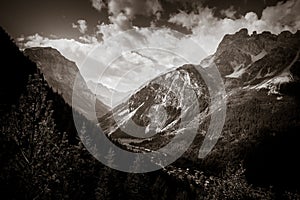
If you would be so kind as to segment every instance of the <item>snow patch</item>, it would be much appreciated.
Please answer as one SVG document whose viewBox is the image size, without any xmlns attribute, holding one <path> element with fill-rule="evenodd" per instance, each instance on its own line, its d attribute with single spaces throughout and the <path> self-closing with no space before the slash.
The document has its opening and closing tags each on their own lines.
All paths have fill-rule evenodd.
<svg viewBox="0 0 300 200">
<path fill-rule="evenodd" d="M 269 80 L 258 85 L 252 87 L 251 89 L 255 89 L 259 90 L 263 89 L 267 89 L 269 90 L 268 94 L 280 94 L 278 90 L 280 89 L 280 85 L 284 83 L 288 83 L 294 80 L 290 74 L 287 75 L 283 75 L 275 77 Z"/>
<path fill-rule="evenodd" d="M 252 55 L 251 56 L 252 63 L 256 62 L 261 59 L 267 55 L 267 53 L 264 49 L 263 51 L 260 51 L 262 52 L 257 55 L 256 56 Z"/>
<path fill-rule="evenodd" d="M 240 65 L 240 66 L 234 68 L 234 72 L 231 74 L 226 76 L 226 78 L 240 78 L 242 75 L 243 74 L 246 72 L 246 68 L 245 70 L 244 65 Z"/>
</svg>

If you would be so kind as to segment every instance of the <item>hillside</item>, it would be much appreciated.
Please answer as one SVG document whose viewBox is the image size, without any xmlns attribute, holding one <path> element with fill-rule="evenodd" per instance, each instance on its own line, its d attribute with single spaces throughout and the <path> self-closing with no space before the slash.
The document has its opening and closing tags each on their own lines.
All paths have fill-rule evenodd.
<svg viewBox="0 0 300 200">
<path fill-rule="evenodd" d="M 78 98 L 77 99 L 82 103 L 73 108 L 83 114 L 89 112 L 87 111 L 91 106 L 92 100 L 95 96 L 89 89 L 85 81 L 81 75 L 75 63 L 63 57 L 56 49 L 50 48 L 38 48 L 25 49 L 24 54 L 29 57 L 29 59 L 36 63 L 48 84 L 55 90 L 55 92 L 59 93 L 70 106 L 72 105 L 72 98 Z M 103 115 L 108 112 L 109 108 L 97 99 L 96 105 L 96 109 L 99 115 Z M 77 82 L 77 88 L 78 92 L 76 92 L 74 97 L 73 96 L 73 88 L 75 83 L 75 79 Z"/>
</svg>

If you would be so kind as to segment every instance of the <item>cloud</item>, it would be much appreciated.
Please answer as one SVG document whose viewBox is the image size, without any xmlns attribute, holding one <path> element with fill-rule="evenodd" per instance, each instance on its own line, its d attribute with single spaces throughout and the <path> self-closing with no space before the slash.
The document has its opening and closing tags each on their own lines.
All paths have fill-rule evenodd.
<svg viewBox="0 0 300 200">
<path fill-rule="evenodd" d="M 213 9 L 199 7 L 197 13 L 193 12 L 187 13 L 183 11 L 170 17 L 169 22 L 185 27 L 193 32 L 190 37 L 199 43 L 209 54 L 213 54 L 225 34 L 232 34 L 243 28 L 247 28 L 250 33 L 254 31 L 260 33 L 264 31 L 269 31 L 275 34 L 277 34 L 283 31 L 288 30 L 292 32 L 295 32 L 300 29 L 300 17 L 299 13 L 300 9 L 300 1 L 294 0 L 290 0 L 284 3 L 280 1 L 276 6 L 268 7 L 262 12 L 262 17 L 259 19 L 256 13 L 250 12 L 236 19 L 231 17 L 234 13 L 233 8 L 222 12 L 227 16 L 223 19 L 215 17 L 214 18 Z"/>
<path fill-rule="evenodd" d="M 141 15 L 148 16 L 154 15 L 158 12 L 163 10 L 158 0 L 143 0 L 145 1 L 137 0 L 110 0 L 108 5 L 109 9 L 109 12 L 114 15 L 118 15 L 119 13 L 124 12 L 125 15 L 132 19 L 133 18 L 137 15 Z"/>
<path fill-rule="evenodd" d="M 98 38 L 96 36 L 84 35 L 82 36 L 80 36 L 79 39 L 81 42 L 88 44 L 94 44 L 98 43 Z"/>
<path fill-rule="evenodd" d="M 132 18 L 131 20 L 128 16 L 121 12 L 116 15 L 114 15 L 109 17 L 110 21 L 114 24 L 121 30 L 128 30 L 133 28 L 132 23 Z"/>
<path fill-rule="evenodd" d="M 96 10 L 101 11 L 104 7 L 105 9 L 106 5 L 104 1 L 102 0 L 90 0 L 92 1 L 92 5 Z"/>
<path fill-rule="evenodd" d="M 84 20 L 81 19 L 76 22 L 78 23 L 74 23 L 73 22 L 72 27 L 77 29 L 81 32 L 79 33 L 85 34 L 87 30 L 88 26 L 87 28 L 87 22 Z"/>
<path fill-rule="evenodd" d="M 132 21 L 135 17 L 139 15 L 148 17 L 155 16 L 156 18 L 160 18 L 160 12 L 162 12 L 162 7 L 159 1 L 160 0 L 107 0 L 109 1 L 105 2 L 102 0 L 93 0 L 92 3 L 93 3 L 93 7 L 100 11 L 105 7 L 107 7 L 110 15 L 109 20 L 120 30 L 127 30 L 132 28 Z"/>
<path fill-rule="evenodd" d="M 25 37 L 23 36 L 20 37 L 16 39 L 18 41 L 16 42 L 21 42 L 25 41 Z"/>
<path fill-rule="evenodd" d="M 284 27 L 282 28 L 286 30 L 291 30 L 293 31 L 297 29 L 299 30 L 300 28 L 300 14 L 299 16 L 300 10 L 300 1 L 296 0 L 290 0 L 284 3 L 280 1 L 276 6 L 272 7 L 268 7 L 263 11 L 262 15 L 261 20 L 270 26 L 272 26 L 277 29 L 275 30 L 278 32 L 280 31 L 280 27 Z"/>
<path fill-rule="evenodd" d="M 220 13 L 222 15 L 225 17 L 232 19 L 233 19 L 237 18 L 235 16 L 237 12 L 232 5 L 231 7 L 225 10 L 221 10 Z"/>
</svg>

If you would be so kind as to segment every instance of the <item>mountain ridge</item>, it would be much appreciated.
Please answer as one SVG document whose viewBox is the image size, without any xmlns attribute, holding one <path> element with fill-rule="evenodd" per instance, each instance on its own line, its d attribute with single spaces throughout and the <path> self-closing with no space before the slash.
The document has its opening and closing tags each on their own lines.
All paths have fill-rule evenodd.
<svg viewBox="0 0 300 200">
<path fill-rule="evenodd" d="M 286 78 L 281 82 L 271 81 L 269 86 L 263 85 L 268 81 L 277 77 L 282 77 L 282 73 L 284 72 L 285 77 L 292 76 L 294 81 L 298 79 L 297 75 L 289 70 L 293 68 L 299 68 L 293 64 L 299 62 L 300 30 L 293 34 L 287 30 L 277 35 L 268 32 L 264 32 L 260 34 L 254 33 L 250 36 L 247 29 L 242 29 L 233 35 L 225 35 L 218 47 L 216 53 L 202 62 L 203 64 L 208 63 L 212 64 L 213 62 L 217 66 L 228 88 L 245 87 L 256 89 L 265 89 L 273 93 L 279 92 L 281 83 L 285 84 L 293 80 Z M 293 70 L 298 71 L 298 69 Z"/>
<path fill-rule="evenodd" d="M 24 49 L 24 53 L 30 59 L 35 62 L 43 74 L 46 80 L 52 88 L 55 91 L 61 94 L 67 103 L 72 107 L 72 98 L 77 98 L 82 103 L 75 108 L 82 113 L 85 114 L 88 109 L 90 108 L 92 103 L 95 96 L 90 90 L 86 84 L 84 79 L 81 75 L 79 70 L 75 63 L 67 59 L 57 50 L 50 47 L 44 47 L 46 48 L 39 47 Z M 105 114 L 110 109 L 96 98 L 96 110 L 100 115 Z M 78 87 L 76 88 L 80 91 L 73 93 L 73 89 L 75 82 L 75 78 L 76 79 Z"/>
</svg>

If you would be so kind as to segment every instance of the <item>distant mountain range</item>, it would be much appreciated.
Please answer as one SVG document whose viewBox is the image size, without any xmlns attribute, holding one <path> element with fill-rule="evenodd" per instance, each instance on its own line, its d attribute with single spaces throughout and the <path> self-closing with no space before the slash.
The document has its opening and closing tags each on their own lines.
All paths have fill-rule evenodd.
<svg viewBox="0 0 300 200">
<path fill-rule="evenodd" d="M 133 92 L 134 91 L 125 92 L 121 92 L 116 90 L 112 88 L 108 88 L 108 87 L 100 83 L 97 83 L 91 80 L 90 79 L 87 83 L 88 86 L 93 93 L 97 95 L 97 98 L 110 108 L 113 108 L 118 105 L 126 101 L 130 97 Z"/>
</svg>

